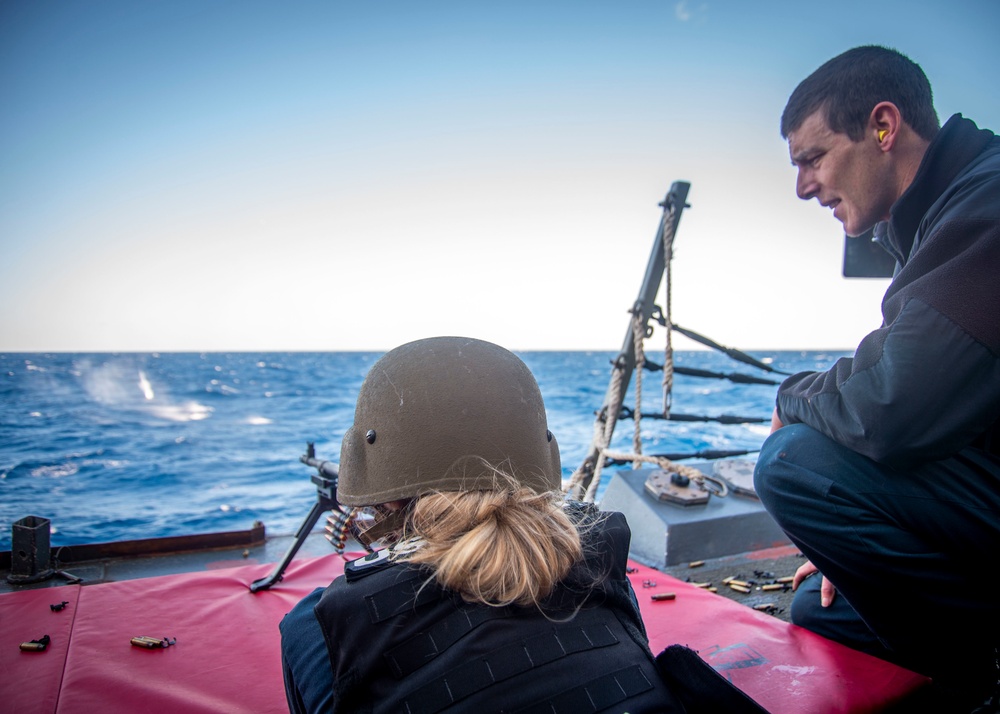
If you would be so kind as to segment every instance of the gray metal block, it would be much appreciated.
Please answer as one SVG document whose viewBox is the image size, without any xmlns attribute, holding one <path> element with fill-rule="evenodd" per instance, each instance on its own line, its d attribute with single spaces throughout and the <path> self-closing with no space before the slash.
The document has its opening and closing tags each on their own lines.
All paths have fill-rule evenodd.
<svg viewBox="0 0 1000 714">
<path fill-rule="evenodd" d="M 12 523 L 11 570 L 7 577 L 8 583 L 30 583 L 42 581 L 50 577 L 53 573 L 50 562 L 50 521 L 45 518 L 30 515 Z"/>
<path fill-rule="evenodd" d="M 670 566 L 693 561 L 743 553 L 791 543 L 757 498 L 732 493 L 723 499 L 713 495 L 705 505 L 682 506 L 659 501 L 645 492 L 644 484 L 652 469 L 619 470 L 612 478 L 600 503 L 602 510 L 622 512 L 626 516 L 632 532 L 630 555 L 639 562 L 652 567 Z M 709 474 L 713 471 L 711 463 L 686 463 Z"/>
</svg>

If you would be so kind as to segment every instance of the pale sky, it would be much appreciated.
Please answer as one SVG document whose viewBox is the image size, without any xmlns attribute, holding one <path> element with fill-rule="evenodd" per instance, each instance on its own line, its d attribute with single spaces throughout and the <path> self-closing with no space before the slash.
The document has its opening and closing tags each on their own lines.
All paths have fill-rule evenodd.
<svg viewBox="0 0 1000 714">
<path fill-rule="evenodd" d="M 921 64 L 931 81 L 941 122 L 957 112 L 1000 132 L 1000 0 L 896 0 L 832 3 L 723 1 L 275 2 L 197 0 L 40 2 L 0 1 L 0 303 L 0 351 L 77 351 L 380 350 L 435 333 L 485 338 L 513 349 L 618 349 L 659 222 L 659 203 L 674 180 L 691 181 L 689 203 L 676 238 L 672 298 L 674 321 L 741 349 L 850 349 L 879 322 L 879 301 L 888 281 L 841 278 L 842 228 L 829 211 L 794 196 L 794 173 L 777 124 L 787 96 L 800 80 L 833 55 L 863 43 L 893 46 Z"/>
</svg>

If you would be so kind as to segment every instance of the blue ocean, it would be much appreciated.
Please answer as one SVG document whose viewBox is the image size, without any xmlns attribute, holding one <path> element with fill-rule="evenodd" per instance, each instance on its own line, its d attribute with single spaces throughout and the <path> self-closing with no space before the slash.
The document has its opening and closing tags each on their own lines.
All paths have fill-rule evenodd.
<svg viewBox="0 0 1000 714">
<path fill-rule="evenodd" d="M 0 550 L 11 549 L 11 523 L 31 514 L 51 519 L 53 546 L 248 529 L 259 519 L 270 533 L 294 533 L 317 496 L 310 469 L 298 461 L 311 441 L 319 458 L 338 461 L 340 440 L 353 419 L 354 403 L 364 376 L 381 353 L 236 353 L 0 354 Z M 643 453 L 690 453 L 707 450 L 757 450 L 767 435 L 776 386 L 676 375 L 671 412 L 710 416 L 733 415 L 763 419 L 765 423 L 728 425 L 718 423 L 643 420 Z M 589 451 L 595 419 L 608 387 L 614 352 L 523 352 L 518 354 L 534 372 L 545 400 L 550 428 L 559 440 L 564 478 L 569 478 Z M 713 351 L 675 352 L 675 365 L 727 374 L 748 374 L 778 382 L 782 379 Z M 785 373 L 828 368 L 843 352 L 755 352 L 752 356 Z M 662 411 L 661 373 L 644 373 L 641 411 Z M 633 421 L 619 421 L 612 448 L 631 451 Z M 614 470 L 606 468 L 601 481 L 607 481 Z"/>
</svg>

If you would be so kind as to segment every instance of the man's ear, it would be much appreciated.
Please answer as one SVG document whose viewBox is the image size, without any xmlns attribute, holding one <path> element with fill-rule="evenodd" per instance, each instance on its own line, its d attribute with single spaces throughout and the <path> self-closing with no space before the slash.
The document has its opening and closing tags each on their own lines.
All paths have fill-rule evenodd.
<svg viewBox="0 0 1000 714">
<path fill-rule="evenodd" d="M 891 149 L 898 135 L 899 130 L 903 122 L 901 114 L 897 106 L 891 102 L 885 101 L 879 103 L 873 108 L 869 118 L 868 131 L 872 137 L 883 151 Z"/>
</svg>

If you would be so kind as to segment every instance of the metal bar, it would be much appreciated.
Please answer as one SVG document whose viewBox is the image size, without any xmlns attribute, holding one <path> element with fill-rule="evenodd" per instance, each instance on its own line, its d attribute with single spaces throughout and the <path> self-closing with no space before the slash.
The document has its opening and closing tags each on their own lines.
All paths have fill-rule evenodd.
<svg viewBox="0 0 1000 714">
<path fill-rule="evenodd" d="M 768 372 L 788 375 L 789 373 L 783 372 L 768 365 L 739 350 L 721 345 L 711 339 L 675 324 L 671 326 L 673 330 L 693 340 L 718 351 L 720 351 L 736 361 L 753 366 Z"/>
<path fill-rule="evenodd" d="M 664 254 L 664 230 L 666 222 L 665 218 L 659 225 L 644 277 L 634 308 L 639 314 L 644 325 L 648 327 L 648 323 L 654 312 L 655 300 L 661 284 L 666 266 Z M 663 202 L 658 204 L 664 208 L 664 218 L 674 209 L 672 229 L 675 235 L 683 210 L 687 205 L 686 201 L 690 186 L 688 182 L 676 181 L 671 186 Z M 621 350 L 615 362 L 615 369 L 623 371 L 622 392 L 626 392 L 635 368 L 634 340 L 630 321 Z M 599 447 L 595 438 L 583 464 L 584 473 L 580 493 L 585 493 L 592 479 L 599 454 Z M 614 391 L 615 375 L 612 371 L 611 379 L 599 414 L 607 414 Z"/>
<path fill-rule="evenodd" d="M 107 558 L 122 557 L 137 557 L 161 554 L 173 554 L 210 549 L 219 549 L 236 546 L 253 546 L 262 544 L 265 540 L 265 526 L 257 521 L 251 530 L 223 532 L 120 541 L 104 543 L 52 547 L 53 558 L 61 565 L 65 565 Z M 10 552 L 0 552 L 0 570 L 11 566 Z"/>
</svg>

